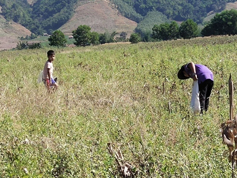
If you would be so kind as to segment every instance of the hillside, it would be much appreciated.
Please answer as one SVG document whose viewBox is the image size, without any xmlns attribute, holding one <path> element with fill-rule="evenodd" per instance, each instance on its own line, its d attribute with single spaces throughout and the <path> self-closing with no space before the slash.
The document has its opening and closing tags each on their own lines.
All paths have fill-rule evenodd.
<svg viewBox="0 0 237 178">
<path fill-rule="evenodd" d="M 83 1 L 75 0 L 64 0 L 60 1 L 54 0 L 49 1 L 45 0 L 37 1 L 39 0 L 26 0 L 28 1 L 20 0 L 10 0 L 6 1 L 0 1 L 0 9 L 1 21 L 0 28 L 2 41 L 0 50 L 3 49 L 9 49 L 15 46 L 18 40 L 17 37 L 29 35 L 31 32 L 36 34 L 51 33 L 55 30 L 58 29 L 62 30 L 65 34 L 69 34 L 80 25 L 86 25 L 90 26 L 92 30 L 100 33 L 117 31 L 119 33 L 126 32 L 128 38 L 134 31 L 142 33 L 150 31 L 154 24 L 158 24 L 175 20 L 170 17 L 178 19 L 185 19 L 182 17 L 178 18 L 179 8 L 183 9 L 183 14 L 187 13 L 188 7 L 184 6 L 186 4 L 180 4 L 176 9 L 172 9 L 175 3 L 179 3 L 178 1 L 174 1 L 171 8 L 171 6 L 164 6 L 164 1 L 162 4 L 163 10 L 167 7 L 167 11 L 164 12 L 157 10 L 155 3 L 147 3 L 151 1 L 141 1 L 140 7 L 136 6 L 137 2 L 129 0 L 81 0 Z M 205 23 L 214 17 L 215 13 L 220 12 L 220 7 L 223 8 L 225 4 L 225 10 L 233 9 L 237 9 L 237 2 L 230 2 L 232 0 L 228 0 L 229 3 L 221 2 L 218 6 L 214 4 L 209 8 L 208 15 L 204 20 Z M 213 3 L 214 1 L 209 0 L 208 3 Z M 176 14 L 176 16 L 168 15 L 171 14 Z M 55 7 L 49 9 L 48 7 Z M 152 10 L 149 8 L 154 7 Z M 199 16 L 200 21 L 201 16 Z M 11 23 L 6 23 L 8 21 Z"/>
<path fill-rule="evenodd" d="M 137 23 L 124 17 L 118 12 L 116 8 L 113 8 L 109 2 L 107 1 L 99 0 L 97 1 L 88 3 L 77 7 L 73 16 L 69 21 L 60 28 L 64 33 L 69 34 L 74 30 L 80 25 L 86 25 L 90 26 L 92 30 L 90 31 L 95 31 L 101 33 L 103 33 L 107 31 L 110 32 L 116 31 L 116 32 L 120 33 L 124 31 L 128 33 L 129 34 L 131 34 L 136 27 Z"/>
<path fill-rule="evenodd" d="M 21 25 L 11 21 L 12 22 L 7 22 L 5 18 L 4 17 L 0 15 L 0 50 L 9 49 L 15 48 L 18 41 L 19 41 L 18 37 L 29 35 L 32 33 L 27 29 Z"/>
<path fill-rule="evenodd" d="M 229 10 L 233 9 L 237 10 L 237 1 L 232 3 L 227 3 L 225 9 L 223 10 Z M 210 11 L 207 15 L 206 19 L 205 17 L 203 21 L 203 22 L 207 22 L 211 20 L 215 15 L 216 13 L 214 11 Z"/>
</svg>

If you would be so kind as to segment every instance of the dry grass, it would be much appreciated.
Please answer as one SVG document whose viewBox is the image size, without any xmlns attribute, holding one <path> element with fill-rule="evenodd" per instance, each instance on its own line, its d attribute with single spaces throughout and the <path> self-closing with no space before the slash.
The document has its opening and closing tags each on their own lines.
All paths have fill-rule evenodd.
<svg viewBox="0 0 237 178">
<path fill-rule="evenodd" d="M 120 175 L 120 170 L 129 163 L 132 167 L 131 174 L 137 177 L 230 177 L 231 173 L 227 157 L 222 154 L 227 148 L 222 143 L 219 131 L 220 124 L 228 119 L 228 89 L 227 80 L 231 72 L 234 82 L 237 77 L 235 70 L 236 66 L 236 36 L 228 37 L 208 38 L 152 43 L 105 45 L 77 48 L 56 48 L 55 73 L 59 80 L 59 90 L 53 94 L 48 95 L 44 86 L 37 83 L 38 75 L 45 62 L 47 49 L 14 51 L 1 52 L 0 69 L 1 76 L 0 81 L 0 154 L 0 177 L 115 177 Z M 215 76 L 215 85 L 211 97 L 210 110 L 204 116 L 194 116 L 189 107 L 192 80 L 182 81 L 178 80 L 176 75 L 179 67 L 190 60 L 207 65 L 211 68 Z M 107 143 L 112 144 L 118 155 L 121 150 L 123 158 L 119 171 L 116 161 L 107 150 Z"/>
</svg>

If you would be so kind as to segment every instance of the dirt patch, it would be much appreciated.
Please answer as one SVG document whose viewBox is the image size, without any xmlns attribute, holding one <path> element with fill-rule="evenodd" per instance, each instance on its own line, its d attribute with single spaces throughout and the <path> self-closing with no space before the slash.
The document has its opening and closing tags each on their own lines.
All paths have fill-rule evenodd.
<svg viewBox="0 0 237 178">
<path fill-rule="evenodd" d="M 35 0 L 27 0 L 28 4 L 32 5 L 33 4 L 37 1 Z"/>
<path fill-rule="evenodd" d="M 120 33 L 124 31 L 125 32 L 130 36 L 130 35 L 136 27 L 137 23 L 122 16 L 115 7 L 112 6 L 109 2 L 101 0 L 96 0 L 98 1 L 88 3 L 80 6 L 75 10 L 75 13 L 73 17 L 64 25 L 60 28 L 65 34 L 71 34 L 73 30 L 75 30 L 78 26 L 83 25 L 87 25 L 91 27 L 91 31 L 95 31 L 99 33 L 110 32 L 110 33 L 114 31 Z"/>
<path fill-rule="evenodd" d="M 224 10 L 228 10 L 235 9 L 236 11 L 237 7 L 237 2 L 233 2 L 235 3 L 227 3 L 226 5 L 226 9 Z"/>
<path fill-rule="evenodd" d="M 27 36 L 25 35 L 30 35 L 31 33 L 30 31 L 21 25 L 14 22 L 7 22 L 3 16 L 0 16 L 0 50 L 5 50 L 15 48 L 19 39 L 18 37 Z"/>
</svg>

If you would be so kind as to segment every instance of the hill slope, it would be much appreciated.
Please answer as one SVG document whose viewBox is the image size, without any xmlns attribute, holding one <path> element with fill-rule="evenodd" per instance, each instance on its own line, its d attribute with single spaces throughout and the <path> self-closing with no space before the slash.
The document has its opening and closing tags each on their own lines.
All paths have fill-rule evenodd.
<svg viewBox="0 0 237 178">
<path fill-rule="evenodd" d="M 128 33 L 129 34 L 131 34 L 136 27 L 137 23 L 124 17 L 118 12 L 116 8 L 113 8 L 109 3 L 108 1 L 98 0 L 100 1 L 91 2 L 77 7 L 73 16 L 69 21 L 60 28 L 64 33 L 69 34 L 74 30 L 80 25 L 87 25 L 91 27 L 91 31 L 95 31 L 101 33 L 103 33 L 107 31 L 110 32 L 117 31 L 115 32 L 120 32 L 124 31 Z"/>
<path fill-rule="evenodd" d="M 4 17 L 0 15 L 0 50 L 9 49 L 15 48 L 17 44 L 18 40 L 18 37 L 29 35 L 32 33 L 27 29 L 21 25 L 11 21 L 12 22 L 7 22 L 5 18 Z"/>
</svg>

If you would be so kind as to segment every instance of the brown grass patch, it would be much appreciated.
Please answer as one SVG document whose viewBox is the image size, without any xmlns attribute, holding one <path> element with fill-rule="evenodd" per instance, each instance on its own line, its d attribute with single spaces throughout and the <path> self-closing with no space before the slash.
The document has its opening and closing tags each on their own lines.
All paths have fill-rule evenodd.
<svg viewBox="0 0 237 178">
<path fill-rule="evenodd" d="M 95 31 L 99 33 L 103 33 L 107 31 L 111 32 L 115 31 L 119 33 L 123 32 L 123 31 L 130 35 L 136 27 L 137 23 L 124 17 L 120 14 L 119 13 L 117 9 L 112 6 L 109 2 L 101 0 L 96 0 L 98 1 L 88 3 L 80 6 L 75 10 L 75 13 L 73 17 L 64 25 L 61 28 L 62 31 L 67 34 L 71 34 L 73 30 L 75 30 L 78 26 L 83 25 L 87 25 L 91 27 L 91 31 Z"/>
</svg>

